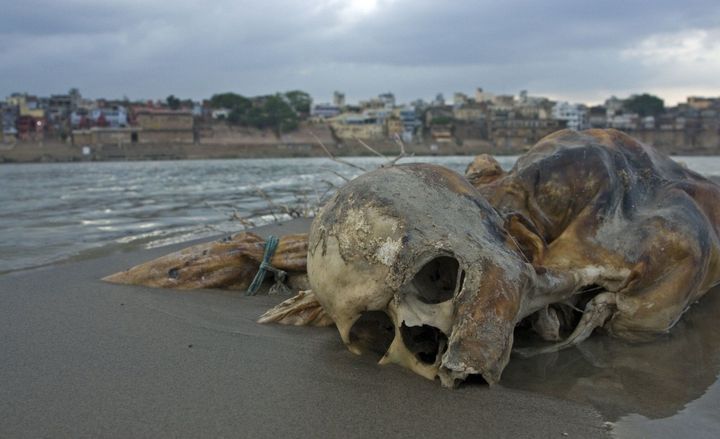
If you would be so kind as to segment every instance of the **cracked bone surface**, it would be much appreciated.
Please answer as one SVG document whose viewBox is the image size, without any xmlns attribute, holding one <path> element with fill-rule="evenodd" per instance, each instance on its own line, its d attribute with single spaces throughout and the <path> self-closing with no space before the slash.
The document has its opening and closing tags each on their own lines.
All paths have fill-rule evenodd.
<svg viewBox="0 0 720 439">
<path fill-rule="evenodd" d="M 522 259 L 520 253 L 509 248 L 500 216 L 463 177 L 444 167 L 424 164 L 412 164 L 385 168 L 360 176 L 339 190 L 322 209 L 313 223 L 309 237 L 308 274 L 313 293 L 335 323 L 343 341 L 352 352 L 373 351 L 381 355 L 380 364 L 396 363 L 430 379 L 441 375 L 445 384 L 452 385 L 472 374 L 481 374 L 489 382 L 496 382 L 507 361 L 512 343 L 512 329 L 527 310 L 518 289 L 536 275 L 532 267 Z"/>
</svg>

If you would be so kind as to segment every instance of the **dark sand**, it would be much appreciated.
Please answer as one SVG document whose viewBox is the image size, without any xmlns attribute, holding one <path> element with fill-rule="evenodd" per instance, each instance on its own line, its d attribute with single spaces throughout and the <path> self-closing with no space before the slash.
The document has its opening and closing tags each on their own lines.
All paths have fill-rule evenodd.
<svg viewBox="0 0 720 439">
<path fill-rule="evenodd" d="M 111 256 L 0 276 L 0 437 L 273 437 L 550 437 L 608 437 L 601 415 L 588 405 L 501 386 L 491 388 L 472 383 L 452 392 L 398 367 L 378 367 L 371 357 L 358 357 L 345 350 L 334 328 L 311 328 L 257 325 L 255 319 L 281 298 L 251 297 L 215 291 L 185 292 L 106 284 L 99 278 L 168 252 L 188 244 L 132 253 L 118 253 Z M 284 226 L 280 233 L 307 228 L 307 221 Z M 277 232 L 277 228 L 261 228 L 260 233 Z"/>
</svg>

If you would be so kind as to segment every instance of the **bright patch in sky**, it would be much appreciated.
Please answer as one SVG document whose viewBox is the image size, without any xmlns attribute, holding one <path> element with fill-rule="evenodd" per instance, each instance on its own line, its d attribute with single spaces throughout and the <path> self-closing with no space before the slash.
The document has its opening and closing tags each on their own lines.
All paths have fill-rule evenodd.
<svg viewBox="0 0 720 439">
<path fill-rule="evenodd" d="M 368 14 L 373 12 L 377 7 L 377 0 L 347 0 L 349 4 L 348 11 L 363 14 Z"/>
<path fill-rule="evenodd" d="M 340 0 L 340 12 L 339 17 L 342 24 L 348 25 L 352 25 L 372 14 L 378 10 L 378 0 Z"/>
<path fill-rule="evenodd" d="M 680 62 L 699 63 L 720 61 L 720 43 L 717 39 L 719 32 L 710 32 L 706 30 L 689 30 L 677 33 L 653 35 L 643 40 L 636 46 L 626 50 L 621 54 L 626 58 L 639 58 L 648 63 Z"/>
</svg>

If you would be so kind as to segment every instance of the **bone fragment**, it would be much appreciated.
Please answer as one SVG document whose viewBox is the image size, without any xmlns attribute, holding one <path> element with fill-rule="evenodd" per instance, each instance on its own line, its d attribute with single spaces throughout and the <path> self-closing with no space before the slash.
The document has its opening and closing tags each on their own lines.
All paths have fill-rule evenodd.
<svg viewBox="0 0 720 439">
<path fill-rule="evenodd" d="M 324 310 L 313 293 L 309 291 L 301 291 L 295 296 L 284 301 L 266 312 L 259 318 L 258 323 L 276 323 L 295 326 L 329 326 L 333 325 L 333 321 L 330 317 Z"/>
</svg>

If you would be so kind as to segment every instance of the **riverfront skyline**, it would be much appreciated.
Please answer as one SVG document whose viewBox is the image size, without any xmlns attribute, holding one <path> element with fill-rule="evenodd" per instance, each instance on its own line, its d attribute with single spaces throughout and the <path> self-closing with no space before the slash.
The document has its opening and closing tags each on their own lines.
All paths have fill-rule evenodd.
<svg viewBox="0 0 720 439">
<path fill-rule="evenodd" d="M 186 0 L 111 0 L 100 2 L 85 0 L 31 0 L 24 2 L 1 0 L 0 37 L 4 42 L 0 48 L 0 95 L 5 96 L 15 91 L 29 91 L 45 95 L 78 86 L 89 97 L 163 98 L 169 95 L 197 99 L 225 90 L 254 95 L 301 88 L 315 97 L 316 102 L 329 101 L 333 90 L 343 90 L 351 101 L 392 90 L 401 102 L 419 98 L 430 99 L 439 91 L 450 97 L 454 91 L 471 92 L 478 86 L 500 93 L 516 94 L 520 89 L 561 100 L 597 103 L 614 94 L 622 97 L 643 91 L 657 94 L 670 106 L 690 95 L 720 96 L 720 4 L 716 1 L 625 1 L 587 2 L 563 1 L 539 2 L 514 0 L 501 2 L 471 1 L 438 2 L 426 0 L 271 0 L 264 2 L 219 0 L 210 4 Z"/>
</svg>

